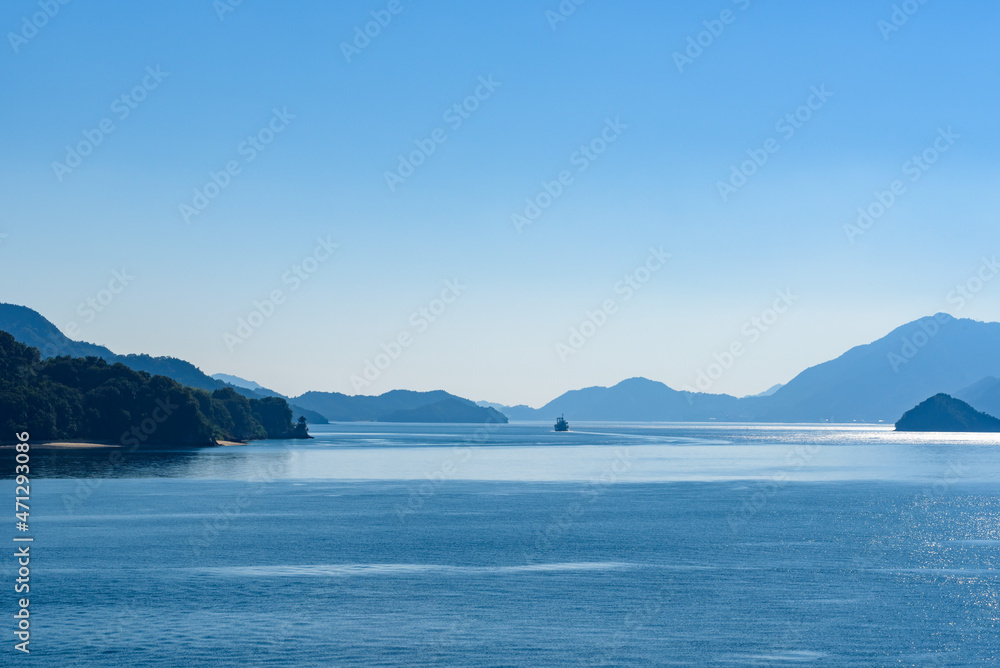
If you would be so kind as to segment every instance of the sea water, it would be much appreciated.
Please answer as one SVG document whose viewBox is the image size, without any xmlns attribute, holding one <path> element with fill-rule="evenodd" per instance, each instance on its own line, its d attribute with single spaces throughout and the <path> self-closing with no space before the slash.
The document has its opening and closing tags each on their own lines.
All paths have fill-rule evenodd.
<svg viewBox="0 0 1000 668">
<path fill-rule="evenodd" d="M 872 426 L 574 423 L 572 432 L 556 435 L 547 423 L 492 426 L 350 424 L 313 427 L 313 442 L 275 441 L 240 447 L 129 453 L 111 460 L 107 450 L 32 451 L 31 655 L 14 653 L 14 547 L 0 562 L 6 625 L 0 664 L 43 666 L 983 666 L 998 662 L 1000 603 L 1000 438 L 983 435 L 907 435 Z M 0 493 L 13 498 L 13 481 L 6 479 Z"/>
</svg>

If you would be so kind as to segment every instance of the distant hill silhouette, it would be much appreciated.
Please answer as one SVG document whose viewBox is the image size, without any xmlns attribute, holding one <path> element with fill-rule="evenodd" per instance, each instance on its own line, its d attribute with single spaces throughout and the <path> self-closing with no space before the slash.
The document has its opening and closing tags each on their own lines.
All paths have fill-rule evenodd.
<svg viewBox="0 0 1000 668">
<path fill-rule="evenodd" d="M 972 406 L 941 392 L 926 400 L 904 414 L 895 426 L 897 431 L 924 432 L 1000 432 L 1000 419 L 975 410 Z"/>
<path fill-rule="evenodd" d="M 353 396 L 332 392 L 309 392 L 293 399 L 296 404 L 321 413 L 333 422 L 344 421 L 360 421 L 459 422 L 468 423 L 507 422 L 507 418 L 491 408 L 479 406 L 473 402 L 442 391 L 418 392 L 403 390 L 394 390 L 378 396 L 357 395 Z"/>
<path fill-rule="evenodd" d="M 269 392 L 271 391 L 267 389 L 255 382 L 232 375 L 221 373 L 211 374 L 211 378 L 234 386 L 258 392 L 262 391 Z"/>
<path fill-rule="evenodd" d="M 10 333 L 18 342 L 38 349 L 43 359 L 59 356 L 82 357 L 98 357 L 111 364 L 120 363 L 133 370 L 167 377 L 185 386 L 212 391 L 233 387 L 240 394 L 248 398 L 277 397 L 287 399 L 280 394 L 266 390 L 257 392 L 247 387 L 229 383 L 207 375 L 191 363 L 172 357 L 155 357 L 144 354 L 117 355 L 107 348 L 90 343 L 74 341 L 65 336 L 58 328 L 38 312 L 24 306 L 0 303 L 0 330 Z M 304 415 L 310 423 L 324 423 L 328 421 L 320 414 L 292 405 L 295 416 Z"/>
<path fill-rule="evenodd" d="M 750 419 L 749 405 L 734 397 L 727 395 L 692 393 L 674 390 L 662 383 L 642 378 L 633 378 L 623 381 L 612 387 L 592 387 L 568 392 L 542 407 L 537 413 L 539 419 L 547 419 L 551 415 L 573 416 L 578 420 L 641 421 L 698 421 L 712 419 Z"/>
<path fill-rule="evenodd" d="M 567 392 L 539 409 L 523 407 L 500 409 L 512 419 L 547 420 L 562 414 L 575 420 L 676 421 L 866 422 L 890 422 L 923 399 L 939 392 L 956 393 L 989 375 L 1000 377 L 1000 324 L 958 319 L 942 313 L 903 325 L 873 343 L 855 347 L 833 360 L 807 369 L 769 396 L 736 398 L 728 395 L 691 393 L 674 390 L 659 382 L 641 378 L 628 379 L 612 387 L 593 387 Z M 977 401 L 1000 401 L 983 386 Z"/>
<path fill-rule="evenodd" d="M 1000 416 L 1000 378 L 989 376 L 956 393 L 955 397 L 964 401 L 976 409 L 987 414 Z"/>
<path fill-rule="evenodd" d="M 295 404 L 286 396 L 264 387 L 253 381 L 227 374 L 218 373 L 211 376 L 214 380 L 228 384 L 241 393 L 261 397 L 273 397 L 285 399 L 289 404 L 296 416 L 305 416 L 309 424 L 325 424 L 329 421 L 324 415 Z"/>
<path fill-rule="evenodd" d="M 494 402 L 478 401 L 477 405 L 484 407 L 492 408 L 503 414 L 512 420 L 531 420 L 542 419 L 539 410 L 523 404 L 512 406 L 508 406 Z"/>
<path fill-rule="evenodd" d="M 470 401 L 454 397 L 450 397 L 434 403 L 425 405 L 415 408 L 398 410 L 383 416 L 378 420 L 384 422 L 441 423 L 508 423 L 507 418 L 501 413 L 492 408 L 483 408 Z"/>
<path fill-rule="evenodd" d="M 570 420 L 656 421 L 890 422 L 926 397 L 941 393 L 962 398 L 978 409 L 1000 413 L 1000 324 L 955 318 L 942 313 L 903 325 L 874 342 L 854 347 L 833 360 L 808 368 L 784 385 L 756 396 L 739 398 L 727 395 L 677 391 L 662 383 L 642 378 L 631 378 L 611 387 L 591 387 L 567 392 L 539 409 L 468 401 L 442 391 L 424 392 L 393 391 L 379 396 L 350 396 L 337 393 L 309 392 L 292 399 L 235 376 L 210 377 L 181 359 L 143 355 L 116 355 L 106 348 L 68 339 L 43 316 L 23 306 L 0 304 L 0 330 L 9 331 L 17 341 L 40 348 L 44 358 L 56 355 L 97 356 L 111 363 L 119 362 L 135 370 L 168 377 L 188 386 L 212 391 L 228 387 L 251 399 L 269 396 L 288 399 L 296 415 L 304 414 L 311 421 L 383 421 L 396 413 L 428 407 L 451 398 L 466 403 L 452 417 L 466 416 L 468 405 L 478 408 L 479 422 L 492 420 L 490 410 L 498 410 L 510 419 L 550 421 L 562 413 Z M 459 405 L 450 403 L 426 414 L 431 415 Z"/>
<path fill-rule="evenodd" d="M 63 355 L 74 357 L 84 357 L 93 356 L 107 360 L 116 356 L 109 349 L 94 344 L 74 341 L 65 336 L 57 327 L 37 312 L 24 306 L 4 303 L 0 303 L 0 331 L 6 331 L 22 344 L 38 349 L 43 359 Z"/>
<path fill-rule="evenodd" d="M 573 415 L 582 420 L 611 421 L 699 421 L 715 419 L 736 420 L 753 418 L 738 398 L 728 395 L 692 393 L 675 390 L 660 382 L 638 377 L 625 380 L 611 387 L 595 386 L 567 392 L 538 409 L 523 405 L 511 407 L 485 402 L 479 404 L 492 406 L 513 420 L 535 420 L 552 421 L 552 415 Z"/>
<path fill-rule="evenodd" d="M 481 408 L 472 402 L 441 391 L 425 392 L 393 391 L 377 397 L 359 396 L 353 397 L 336 393 L 310 392 L 295 400 L 263 387 L 252 381 L 226 374 L 207 375 L 195 366 L 183 360 L 169 357 L 154 357 L 147 355 L 117 355 L 105 347 L 71 340 L 42 315 L 27 307 L 0 303 L 0 331 L 7 331 L 19 342 L 38 348 L 44 358 L 66 355 L 77 357 L 95 356 L 111 364 L 120 363 L 134 370 L 170 378 L 185 386 L 212 391 L 228 388 L 250 399 L 273 397 L 287 400 L 295 416 L 304 415 L 310 423 L 325 423 L 329 421 L 377 421 L 392 416 L 395 412 L 420 409 L 452 399 L 425 413 L 430 422 L 493 422 L 504 416 L 491 409 Z M 413 413 L 409 418 L 416 418 L 419 414 Z"/>
<path fill-rule="evenodd" d="M 771 396 L 783 387 L 784 385 L 779 383 L 779 384 L 774 385 L 763 392 L 750 396 L 758 397 L 762 397 Z"/>
<path fill-rule="evenodd" d="M 941 392 L 952 394 L 990 375 L 1000 376 L 1000 323 L 985 323 L 967 319 L 956 319 L 946 314 L 940 313 L 901 326 L 873 343 L 855 347 L 835 359 L 803 371 L 763 403 L 756 419 L 795 422 L 837 421 L 890 422 L 921 400 Z"/>
<path fill-rule="evenodd" d="M 248 399 L 228 387 L 211 392 L 184 386 L 169 378 L 133 370 L 122 364 L 111 364 L 99 357 L 76 358 L 62 355 L 42 360 L 39 350 L 16 341 L 10 334 L 0 331 L 0 443 L 11 443 L 17 430 L 29 428 L 33 440 L 92 440 L 137 448 L 157 445 L 196 446 L 214 445 L 217 440 L 245 440 L 271 438 L 309 438 L 304 425 L 297 427 L 292 423 L 292 413 L 285 401 L 279 398 Z"/>
<path fill-rule="evenodd" d="M 23 306 L 8 304 L 0 304 L 0 330 L 10 333 L 18 342 L 38 349 L 43 359 L 59 356 L 82 357 L 95 356 L 112 364 L 121 363 L 134 370 L 168 377 L 186 386 L 213 391 L 229 387 L 227 383 L 214 379 L 200 371 L 197 367 L 185 361 L 170 357 L 153 357 L 145 354 L 117 355 L 107 348 L 90 343 L 74 341 L 65 336 L 58 328 L 36 311 Z"/>
</svg>

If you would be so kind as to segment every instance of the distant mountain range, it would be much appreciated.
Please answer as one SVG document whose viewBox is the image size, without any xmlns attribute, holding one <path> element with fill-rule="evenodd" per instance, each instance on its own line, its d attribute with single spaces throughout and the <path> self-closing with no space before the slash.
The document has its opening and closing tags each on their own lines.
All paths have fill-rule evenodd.
<svg viewBox="0 0 1000 668">
<path fill-rule="evenodd" d="M 621 382 L 612 387 L 593 387 L 569 391 L 537 410 L 522 406 L 500 409 L 512 419 L 548 419 L 552 416 L 566 415 L 567 419 L 609 421 L 697 421 L 713 419 L 751 419 L 749 413 L 745 414 L 740 410 L 741 400 L 728 395 L 696 394 L 674 390 L 662 383 L 642 378 L 633 378 Z"/>
<path fill-rule="evenodd" d="M 482 407 L 470 401 L 442 391 L 422 392 L 396 390 L 377 396 L 358 395 L 353 396 L 332 392 L 309 392 L 294 398 L 284 397 L 289 401 L 330 421 L 431 422 L 476 423 L 494 422 L 507 423 L 507 417 L 495 410 Z M 228 374 L 214 374 L 212 378 L 252 391 L 261 396 L 283 396 L 252 381 Z"/>
<path fill-rule="evenodd" d="M 815 421 L 825 419 L 840 421 L 893 422 L 914 404 L 938 393 L 957 394 L 988 376 L 1000 376 L 1000 323 L 985 323 L 967 319 L 956 319 L 946 314 L 939 314 L 903 325 L 873 343 L 855 347 L 836 359 L 805 370 L 766 401 L 758 419 L 784 421 Z"/>
<path fill-rule="evenodd" d="M 172 357 L 154 357 L 143 354 L 117 355 L 107 348 L 90 343 L 74 341 L 65 336 L 55 325 L 34 310 L 23 306 L 0 303 L 0 330 L 10 333 L 18 342 L 39 349 L 43 359 L 60 356 L 81 357 L 98 357 L 111 364 L 120 363 L 133 370 L 168 377 L 185 386 L 211 391 L 231 387 L 244 396 L 251 399 L 271 396 L 285 398 L 275 392 L 258 392 L 208 376 L 191 363 Z M 295 416 L 304 415 L 310 423 L 326 423 L 326 419 L 321 415 L 289 402 Z"/>
<path fill-rule="evenodd" d="M 778 385 L 759 395 L 739 398 L 723 394 L 695 393 L 675 390 L 662 383 L 644 378 L 627 379 L 612 387 L 591 387 L 567 392 L 538 409 L 524 405 L 508 406 L 483 401 L 475 403 L 443 391 L 429 392 L 392 391 L 378 396 L 351 396 L 333 392 L 309 392 L 291 399 L 249 380 L 225 374 L 209 377 L 184 360 L 144 355 L 116 355 L 102 346 L 69 340 L 43 316 L 23 306 L 0 304 L 0 330 L 10 332 L 18 342 L 39 348 L 44 358 L 56 355 L 95 356 L 152 374 L 164 375 L 186 385 L 207 390 L 231 387 L 248 398 L 279 397 L 288 400 L 297 415 L 304 414 L 310 422 L 349 421 L 492 422 L 510 420 L 551 420 L 562 414 L 570 420 L 637 421 L 893 422 L 928 396 L 944 393 L 967 402 L 977 410 L 1000 415 L 1000 324 L 953 318 L 944 312 L 903 325 L 872 343 L 856 346 L 833 360 L 806 369 L 784 385 Z"/>
<path fill-rule="evenodd" d="M 211 378 L 234 386 L 257 392 L 272 392 L 255 382 L 244 379 L 237 376 L 221 373 L 211 374 Z"/>
<path fill-rule="evenodd" d="M 0 444 L 12 444 L 16 431 L 30 425 L 32 440 L 45 441 L 64 440 L 116 444 L 137 448 L 164 445 L 198 447 L 218 445 L 220 441 L 244 441 L 262 439 L 310 438 L 306 424 L 293 422 L 292 411 L 285 400 L 275 397 L 248 399 L 229 387 L 210 392 L 181 385 L 168 377 L 137 372 L 121 364 L 111 364 L 96 355 L 84 358 L 63 356 L 41 359 L 38 349 L 18 342 L 9 333 L 0 331 Z"/>
<path fill-rule="evenodd" d="M 133 370 L 167 377 L 185 386 L 212 391 L 228 387 L 250 399 L 273 397 L 286 399 L 295 416 L 304 415 L 311 424 L 335 421 L 363 421 L 470 422 L 474 423 L 507 422 L 507 418 L 495 410 L 479 407 L 475 403 L 444 392 L 419 392 L 395 391 L 376 397 L 362 396 L 352 397 L 336 393 L 311 392 L 298 399 L 292 399 L 246 379 L 226 374 L 207 375 L 190 362 L 170 357 L 152 357 L 148 355 L 118 355 L 103 346 L 71 340 L 42 315 L 27 307 L 0 303 L 0 331 L 7 331 L 18 342 L 39 349 L 43 359 L 59 356 L 102 358 L 110 364 L 120 363 Z"/>
<path fill-rule="evenodd" d="M 774 385 L 765 391 L 758 394 L 752 396 L 758 397 L 762 397 L 771 396 L 783 387 L 784 385 L 779 383 Z"/>
<path fill-rule="evenodd" d="M 292 400 L 296 403 L 322 414 L 332 421 L 431 422 L 456 422 L 477 423 L 494 422 L 507 423 L 507 417 L 493 408 L 480 406 L 471 401 L 455 396 L 443 391 L 421 392 L 394 390 L 378 396 L 357 395 L 351 396 L 333 392 L 308 392 Z"/>
<path fill-rule="evenodd" d="M 992 415 L 1000 415 L 1000 378 L 989 376 L 956 393 L 955 397 L 964 401 L 979 411 Z"/>
<path fill-rule="evenodd" d="M 738 398 L 727 395 L 692 393 L 675 390 L 659 382 L 638 378 L 628 379 L 612 387 L 593 387 L 567 392 L 538 409 L 492 405 L 514 420 L 550 420 L 563 413 L 570 420 L 666 421 L 869 422 L 895 422 L 906 411 L 929 396 L 944 392 L 964 399 L 979 410 L 1000 415 L 1000 323 L 985 323 L 940 313 L 901 326 L 873 343 L 855 347 L 833 360 L 807 369 L 783 386 L 753 397 Z"/>
</svg>

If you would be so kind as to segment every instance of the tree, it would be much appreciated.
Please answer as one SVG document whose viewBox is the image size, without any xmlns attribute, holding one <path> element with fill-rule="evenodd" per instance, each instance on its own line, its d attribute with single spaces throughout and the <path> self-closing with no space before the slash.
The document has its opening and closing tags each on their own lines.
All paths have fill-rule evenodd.
<svg viewBox="0 0 1000 668">
<path fill-rule="evenodd" d="M 268 438 L 288 438 L 293 431 L 292 418 L 292 412 L 285 400 L 278 397 L 267 397 L 260 399 L 255 399 L 250 402 L 254 417 L 260 422 L 266 432 Z"/>
<path fill-rule="evenodd" d="M 10 334 L 0 331 L 0 443 L 10 443 L 17 432 L 28 430 L 33 440 L 78 439 L 132 445 L 202 446 L 213 444 L 217 439 L 244 440 L 271 438 L 289 438 L 298 428 L 291 424 L 292 413 L 285 400 L 280 398 L 249 399 L 230 388 L 209 392 L 184 386 L 168 377 L 135 371 L 119 363 L 110 364 L 98 357 L 78 358 L 62 356 L 41 361 L 39 350 L 20 344 Z"/>
<path fill-rule="evenodd" d="M 308 432 L 307 420 L 304 416 L 300 416 L 295 427 L 293 428 L 292 438 L 297 439 L 307 439 L 312 438 Z"/>
</svg>

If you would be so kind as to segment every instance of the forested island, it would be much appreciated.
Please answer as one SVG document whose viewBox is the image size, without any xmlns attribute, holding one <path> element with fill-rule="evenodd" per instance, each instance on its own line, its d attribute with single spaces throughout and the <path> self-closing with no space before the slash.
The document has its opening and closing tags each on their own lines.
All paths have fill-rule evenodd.
<svg viewBox="0 0 1000 668">
<path fill-rule="evenodd" d="M 928 399 L 904 414 L 895 426 L 896 431 L 917 432 L 1000 432 L 1000 419 L 976 410 L 966 402 L 954 398 L 946 394 L 940 393 Z"/>
<path fill-rule="evenodd" d="M 250 399 L 229 388 L 208 391 L 184 386 L 167 377 L 133 370 L 119 363 L 111 364 L 98 357 L 78 358 L 63 356 L 43 360 L 38 349 L 18 342 L 10 334 L 0 331 L 0 443 L 12 443 L 16 432 L 29 431 L 34 441 L 88 441 L 137 447 L 165 445 L 194 447 L 216 445 L 221 441 L 244 441 L 265 439 L 310 438 L 304 418 L 293 424 L 292 410 L 284 399 L 276 397 Z"/>
</svg>

